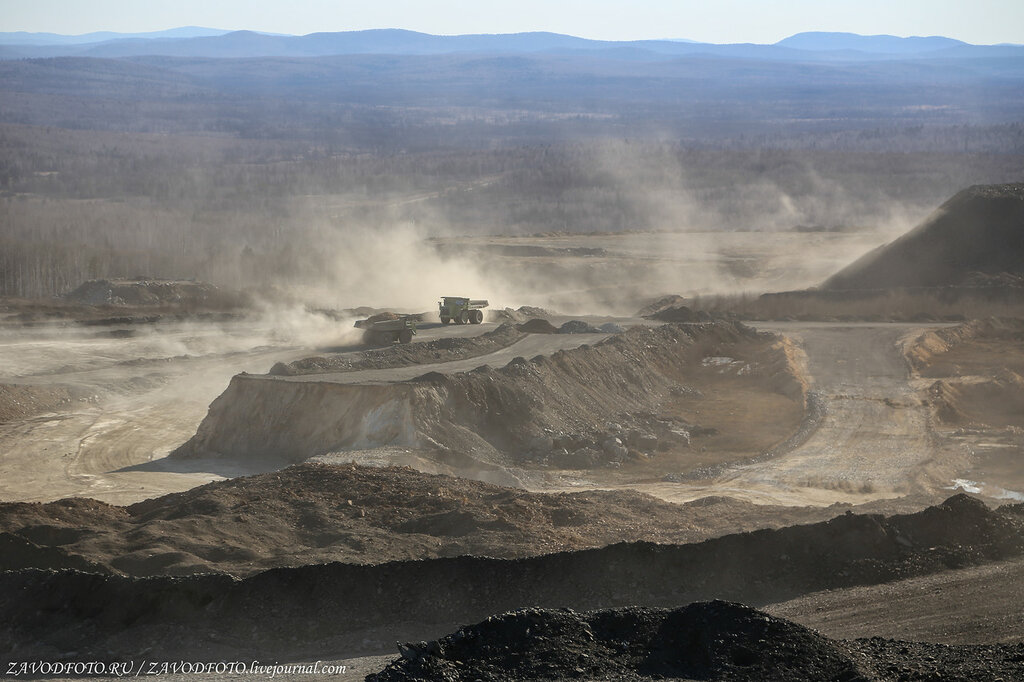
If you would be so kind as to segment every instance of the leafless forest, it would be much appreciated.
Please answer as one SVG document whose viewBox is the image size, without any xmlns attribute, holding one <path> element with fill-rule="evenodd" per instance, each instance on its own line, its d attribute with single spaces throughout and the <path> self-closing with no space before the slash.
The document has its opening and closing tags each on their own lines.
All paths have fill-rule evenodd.
<svg viewBox="0 0 1024 682">
<path fill-rule="evenodd" d="M 399 226 L 413 236 L 633 231 L 906 229 L 957 190 L 973 184 L 1015 181 L 1024 176 L 1024 131 L 1016 59 L 975 66 L 972 78 L 938 64 L 843 65 L 844 82 L 833 80 L 839 67 L 696 59 L 642 65 L 550 58 L 432 56 L 419 59 L 364 56 L 308 59 L 61 58 L 0 61 L 0 296 L 44 297 L 64 293 L 86 279 L 136 276 L 197 279 L 264 292 L 329 278 L 340 250 L 359 247 L 352 235 L 387 233 Z"/>
</svg>

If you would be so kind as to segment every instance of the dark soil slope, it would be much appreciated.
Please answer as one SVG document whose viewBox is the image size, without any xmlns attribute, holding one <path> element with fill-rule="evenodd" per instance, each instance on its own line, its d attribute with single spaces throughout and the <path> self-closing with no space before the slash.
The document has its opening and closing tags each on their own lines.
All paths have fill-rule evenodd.
<svg viewBox="0 0 1024 682">
<path fill-rule="evenodd" d="M 47 503 L 0 503 L 0 570 L 65 568 L 143 576 L 220 572 L 241 576 L 272 568 L 338 561 L 357 564 L 466 555 L 514 558 L 636 541 L 682 544 L 732 532 L 827 519 L 832 515 L 828 509 L 777 509 L 769 520 L 748 503 L 718 497 L 677 506 L 631 490 L 543 494 L 408 469 L 308 463 L 269 473 L 224 481 L 122 507 L 76 498 Z"/>
<path fill-rule="evenodd" d="M 946 646 L 875 639 L 846 642 L 832 640 L 808 628 L 733 602 L 697 602 L 676 610 L 629 608 L 579 613 L 569 610 L 526 609 L 495 616 L 435 641 L 401 646 L 402 656 L 379 673 L 367 676 L 367 682 L 459 681 L 594 680 L 757 680 L 762 682 L 904 680 L 976 680 L 1019 679 L 1024 672 L 1024 645 Z"/>
<path fill-rule="evenodd" d="M 876 289 L 906 287 L 932 287 L 958 285 L 994 285 L 1019 282 L 1024 270 L 1024 183 L 1001 185 L 973 186 L 956 194 L 920 225 L 898 239 L 867 254 L 823 283 L 824 289 Z"/>
<path fill-rule="evenodd" d="M 17 651 L 20 659 L 51 658 L 72 653 L 87 660 L 112 656 L 173 660 L 181 656 L 323 657 L 357 651 L 369 631 L 392 638 L 416 639 L 526 605 L 550 608 L 596 609 L 629 606 L 670 607 L 715 597 L 760 605 L 820 590 L 880 583 L 1019 556 L 1024 552 L 1024 504 L 994 509 L 961 494 L 922 512 L 905 516 L 843 515 L 824 523 L 733 535 L 692 545 L 628 544 L 521 559 L 461 557 L 367 565 L 335 564 L 274 569 L 240 580 L 225 575 L 137 578 L 65 570 L 57 571 L 23 570 L 0 572 L 0 652 Z"/>
</svg>

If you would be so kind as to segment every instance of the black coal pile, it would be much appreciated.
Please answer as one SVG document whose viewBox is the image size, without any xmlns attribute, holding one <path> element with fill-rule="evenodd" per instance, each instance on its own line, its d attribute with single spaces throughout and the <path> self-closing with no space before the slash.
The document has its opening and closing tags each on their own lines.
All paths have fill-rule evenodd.
<svg viewBox="0 0 1024 682">
<path fill-rule="evenodd" d="M 605 680 L 679 679 L 716 681 L 755 680 L 763 682 L 905 680 L 968 680 L 1019 679 L 1024 670 L 1020 645 L 976 647 L 935 645 L 872 639 L 844 642 L 830 639 L 813 630 L 736 603 L 717 601 L 695 603 L 673 610 L 634 607 L 578 613 L 568 609 L 555 610 L 527 609 L 502 614 L 463 628 L 437 641 L 400 645 L 401 657 L 377 674 L 367 675 L 366 682 L 462 681 Z"/>
</svg>

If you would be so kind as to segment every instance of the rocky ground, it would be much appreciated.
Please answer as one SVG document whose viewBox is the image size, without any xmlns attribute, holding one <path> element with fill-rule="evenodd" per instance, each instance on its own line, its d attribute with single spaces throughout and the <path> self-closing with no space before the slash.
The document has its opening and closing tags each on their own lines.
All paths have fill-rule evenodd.
<svg viewBox="0 0 1024 682">
<path fill-rule="evenodd" d="M 376 674 L 367 675 L 366 682 L 403 682 L 445 680 L 527 681 L 559 680 L 681 680 L 792 682 L 811 680 L 826 682 L 938 680 L 1010 680 L 1024 675 L 1024 644 L 955 646 L 873 639 L 836 641 L 813 630 L 733 602 L 698 602 L 673 610 L 632 607 L 580 613 L 570 610 L 525 609 L 494 616 L 434 641 L 402 644 L 401 657 Z"/>
<path fill-rule="evenodd" d="M 145 657 L 170 660 L 182 657 L 275 656 L 287 660 L 386 652 L 389 639 L 428 640 L 456 627 L 529 604 L 547 608 L 597 609 L 636 606 L 672 608 L 698 600 L 720 598 L 757 605 L 789 600 L 817 592 L 883 584 L 1018 558 L 1024 553 L 1024 507 L 1018 504 L 992 509 L 962 494 L 916 514 L 892 516 L 845 514 L 821 523 L 731 535 L 694 544 L 674 545 L 632 543 L 511 560 L 465 556 L 361 566 L 341 563 L 274 569 L 239 580 L 225 575 L 137 578 L 71 570 L 51 571 L 25 569 L 0 573 L 0 649 L 22 658 L 127 659 Z M 1002 599 L 996 585 L 987 592 L 990 599 Z"/>
<path fill-rule="evenodd" d="M 721 497 L 676 506 L 630 490 L 543 494 L 442 475 L 429 475 L 407 468 L 385 468 L 350 465 L 302 464 L 277 472 L 219 482 L 123 507 L 77 497 L 50 503 L 0 503 L 0 568 L 76 568 L 138 576 L 221 572 L 243 577 L 270 568 L 336 561 L 357 564 L 466 555 L 515 558 L 636 541 L 675 544 L 694 542 L 728 533 L 831 519 L 836 508 L 776 508 L 767 519 L 755 505 Z"/>
</svg>

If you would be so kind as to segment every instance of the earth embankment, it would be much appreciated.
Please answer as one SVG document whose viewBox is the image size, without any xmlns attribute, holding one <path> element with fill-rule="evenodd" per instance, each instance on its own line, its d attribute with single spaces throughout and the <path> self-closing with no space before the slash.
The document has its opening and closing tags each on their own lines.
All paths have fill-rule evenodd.
<svg viewBox="0 0 1024 682">
<path fill-rule="evenodd" d="M 290 376 L 238 375 L 211 407 L 195 436 L 173 453 L 178 457 L 274 458 L 289 463 L 332 452 L 390 446 L 428 449 L 444 460 L 460 462 L 460 473 L 479 468 L 593 467 L 650 458 L 653 454 L 688 447 L 696 426 L 671 407 L 683 397 L 703 395 L 689 384 L 699 375 L 738 379 L 792 406 L 782 424 L 779 442 L 796 429 L 805 404 L 807 385 L 793 348 L 785 341 L 737 323 L 716 323 L 639 327 L 614 335 L 533 335 L 493 355 L 470 360 L 475 370 L 460 363 L 370 371 Z M 746 363 L 735 358 L 745 352 L 757 358 Z M 508 363 L 494 369 L 497 356 Z M 515 355 L 529 347 L 532 356 Z"/>
<path fill-rule="evenodd" d="M 387 636 L 417 639 L 525 605 L 590 609 L 633 605 L 671 607 L 701 599 L 722 598 L 753 604 L 774 602 L 816 591 L 886 582 L 1020 556 L 1024 551 L 1024 513 L 1020 504 L 991 509 L 975 499 L 960 495 L 918 513 L 891 517 L 845 514 L 823 523 L 732 535 L 691 545 L 619 544 L 603 548 L 511 560 L 468 556 L 372 565 L 333 564 L 275 569 L 241 580 L 222 575 L 135 578 L 68 571 L 19 570 L 0 573 L 0 650 L 17 651 L 19 657 L 52 657 L 74 652 L 76 657 L 157 657 L 237 655 L 279 656 L 293 660 L 339 652 L 351 654 L 367 649 L 366 634 L 387 627 Z"/>
<path fill-rule="evenodd" d="M 731 533 L 829 519 L 836 511 L 825 508 L 777 508 L 769 515 L 756 513 L 755 505 L 720 497 L 675 505 L 629 490 L 541 494 L 455 477 L 427 474 L 407 468 L 305 463 L 279 471 L 221 481 L 123 507 L 77 497 L 49 503 L 0 503 L 0 571 L 24 568 L 72 568 L 137 576 L 178 575 L 216 571 L 244 577 L 270 568 L 336 561 L 359 564 L 465 555 L 516 558 L 637 541 L 680 544 Z"/>
</svg>

